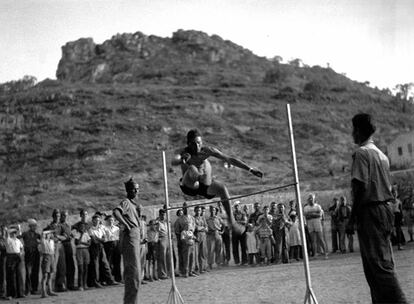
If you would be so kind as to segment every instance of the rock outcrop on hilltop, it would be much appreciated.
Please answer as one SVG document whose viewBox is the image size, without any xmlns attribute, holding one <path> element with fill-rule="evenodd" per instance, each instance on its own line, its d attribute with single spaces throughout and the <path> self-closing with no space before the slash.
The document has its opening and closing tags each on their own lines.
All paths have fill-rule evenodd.
<svg viewBox="0 0 414 304">
<path fill-rule="evenodd" d="M 157 80 L 165 82 L 184 84 L 196 84 L 211 83 L 214 78 L 227 77 L 223 68 L 230 67 L 238 72 L 238 77 L 242 80 L 261 80 L 264 67 L 269 64 L 267 59 L 255 55 L 250 51 L 230 41 L 227 41 L 216 35 L 210 36 L 203 32 L 178 30 L 169 38 L 163 38 L 152 35 L 148 36 L 140 32 L 118 34 L 100 44 L 95 44 L 92 38 L 83 38 L 68 43 L 62 47 L 62 57 L 59 63 L 56 75 L 58 79 L 73 82 L 80 81 L 84 82 L 107 83 L 115 82 L 120 83 L 138 82 L 150 79 L 152 81 Z"/>
</svg>

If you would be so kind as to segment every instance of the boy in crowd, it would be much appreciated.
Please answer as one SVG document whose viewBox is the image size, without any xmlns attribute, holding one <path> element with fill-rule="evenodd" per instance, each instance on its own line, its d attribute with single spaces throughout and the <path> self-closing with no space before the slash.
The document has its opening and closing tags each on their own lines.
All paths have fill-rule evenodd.
<svg viewBox="0 0 414 304">
<path fill-rule="evenodd" d="M 264 206 L 264 214 L 259 218 L 258 223 L 259 225 L 257 229 L 256 233 L 259 238 L 260 248 L 261 263 L 265 263 L 265 261 L 268 266 L 272 257 L 272 252 L 271 247 L 273 242 L 274 244 L 273 232 L 270 226 L 269 220 L 272 215 L 268 214 L 269 208 L 268 206 Z"/>
<path fill-rule="evenodd" d="M 89 249 L 91 243 L 91 239 L 86 229 L 88 227 L 83 223 L 79 223 L 77 226 L 77 230 L 73 232 L 75 242 L 76 250 L 76 257 L 78 268 L 78 286 L 80 291 L 88 289 L 87 286 L 88 266 L 90 262 L 90 258 Z"/>
<path fill-rule="evenodd" d="M 291 259 L 296 259 L 294 260 L 299 261 L 299 259 L 301 252 L 301 245 L 302 247 L 301 239 L 299 221 L 298 222 L 296 211 L 292 211 L 290 214 L 291 224 L 291 226 L 289 230 L 289 254 Z"/>
<path fill-rule="evenodd" d="M 258 250 L 259 244 L 254 225 L 252 223 L 248 223 L 247 225 L 246 238 L 246 247 L 249 263 L 249 265 L 253 266 L 254 264 L 258 262 Z"/>
<path fill-rule="evenodd" d="M 50 231 L 43 231 L 41 237 L 40 244 L 39 248 L 42 255 L 42 261 L 41 265 L 42 275 L 42 298 L 48 297 L 46 295 L 53 296 L 57 296 L 57 294 L 52 291 L 52 274 L 54 271 L 54 267 L 55 245 L 53 237 L 54 232 L 49 230 Z"/>
<path fill-rule="evenodd" d="M 158 240 L 159 236 L 158 235 L 157 222 L 154 220 L 150 220 L 149 223 L 149 228 L 147 232 L 148 250 L 146 257 L 147 261 L 147 274 L 149 281 L 151 281 L 158 280 L 157 271 L 157 260 L 158 252 L 157 248 Z"/>
<path fill-rule="evenodd" d="M 184 277 L 192 276 L 193 277 L 197 276 L 193 270 L 194 252 L 194 246 L 196 238 L 191 228 L 189 223 L 185 224 L 184 229 L 182 230 L 180 238 L 183 243 L 184 249 L 185 258 L 184 269 Z"/>
</svg>

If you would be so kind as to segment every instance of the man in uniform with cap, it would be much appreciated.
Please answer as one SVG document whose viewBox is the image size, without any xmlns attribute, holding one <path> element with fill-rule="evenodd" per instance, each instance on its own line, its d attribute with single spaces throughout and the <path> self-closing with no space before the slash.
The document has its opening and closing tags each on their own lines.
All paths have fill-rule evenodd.
<svg viewBox="0 0 414 304">
<path fill-rule="evenodd" d="M 134 200 L 138 193 L 139 189 L 139 185 L 131 177 L 125 184 L 125 189 L 128 197 L 122 201 L 113 211 L 113 215 L 119 222 L 122 227 L 121 230 L 121 243 L 124 267 L 124 281 L 125 285 L 124 300 L 124 304 L 138 304 L 138 294 L 141 277 L 140 250 L 140 221 L 137 209 L 137 204 Z"/>
</svg>

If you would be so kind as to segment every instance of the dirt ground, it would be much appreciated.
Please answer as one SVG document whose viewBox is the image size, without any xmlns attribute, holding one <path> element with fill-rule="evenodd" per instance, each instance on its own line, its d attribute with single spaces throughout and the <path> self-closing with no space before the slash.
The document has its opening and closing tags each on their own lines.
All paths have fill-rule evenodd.
<svg viewBox="0 0 414 304">
<path fill-rule="evenodd" d="M 279 303 L 302 303 L 306 292 L 303 262 L 295 262 L 290 264 L 251 267 L 247 266 L 234 266 L 222 267 L 195 278 L 176 278 L 177 287 L 185 302 L 198 304 L 217 303 L 229 304 L 234 303 L 270 304 Z M 359 252 L 344 254 L 330 254 L 329 259 L 317 258 L 310 261 L 311 280 L 314 293 L 319 303 L 360 303 L 365 304 L 370 302 L 369 290 L 364 275 Z M 124 289 L 123 285 L 101 289 L 93 289 L 81 292 L 71 292 L 59 293 L 59 296 L 42 299 L 38 296 L 32 296 L 18 302 L 21 303 L 40 303 L 49 304 L 53 303 L 82 304 L 122 303 Z M 402 287 L 410 303 L 414 303 L 414 244 L 409 242 L 403 251 L 394 250 L 397 271 Z M 139 294 L 140 304 L 167 303 L 168 295 L 171 288 L 171 280 L 152 282 L 141 286 Z"/>
</svg>

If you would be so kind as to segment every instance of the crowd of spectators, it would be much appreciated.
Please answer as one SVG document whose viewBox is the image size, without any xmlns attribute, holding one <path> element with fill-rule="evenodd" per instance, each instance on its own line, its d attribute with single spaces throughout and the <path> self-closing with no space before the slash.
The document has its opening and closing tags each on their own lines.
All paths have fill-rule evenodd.
<svg viewBox="0 0 414 304">
<path fill-rule="evenodd" d="M 184 204 L 176 213 L 171 223 L 173 251 L 169 248 L 166 213 L 165 209 L 158 209 L 158 217 L 147 220 L 146 216 L 141 214 L 141 205 L 138 211 L 141 221 L 141 252 L 142 284 L 169 278 L 173 275 L 177 277 L 195 277 L 219 267 L 228 266 L 231 260 L 236 265 L 250 266 L 286 263 L 298 261 L 302 258 L 302 241 L 297 206 L 293 200 L 286 204 L 273 202 L 268 205 L 255 202 L 250 213 L 248 207 L 237 201 L 233 205 L 233 216 L 238 226 L 244 227 L 243 232 L 233 230 L 225 213 L 220 206 L 198 206 L 191 210 Z M 68 290 L 82 290 L 122 284 L 123 278 L 121 269 L 120 230 L 112 214 L 94 213 L 90 220 L 86 210 L 80 210 L 80 220 L 72 225 L 68 221 L 68 212 L 55 209 L 52 215 L 52 220 L 40 233 L 37 221 L 29 218 L 27 231 L 22 231 L 20 225 L 2 227 L 0 242 L 0 297 L 8 299 L 25 297 L 30 295 L 55 296 Z M 354 252 L 353 240 L 354 228 L 347 225 L 352 211 L 345 196 L 333 199 L 332 203 L 326 211 L 330 215 L 331 253 Z M 317 202 L 315 195 L 310 194 L 304 206 L 305 231 L 308 253 L 311 257 L 328 257 L 328 246 L 325 233 L 325 212 Z M 396 191 L 394 191 L 395 200 L 392 204 L 395 216 L 394 244 L 401 250 L 406 242 L 401 227 L 404 220 L 408 228 L 409 242 L 413 241 L 414 206 L 413 195 L 401 202 Z M 171 268 L 171 253 L 173 264 Z"/>
</svg>

